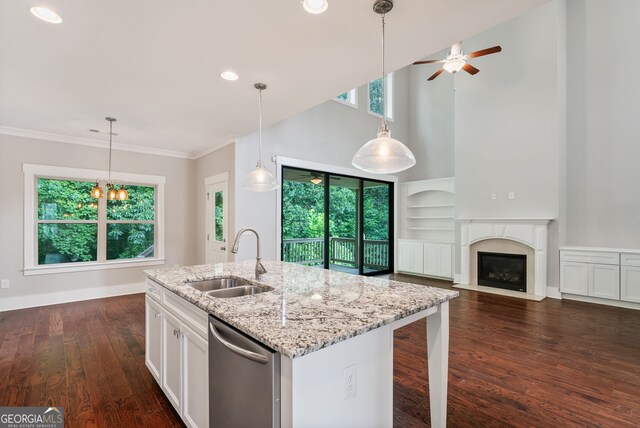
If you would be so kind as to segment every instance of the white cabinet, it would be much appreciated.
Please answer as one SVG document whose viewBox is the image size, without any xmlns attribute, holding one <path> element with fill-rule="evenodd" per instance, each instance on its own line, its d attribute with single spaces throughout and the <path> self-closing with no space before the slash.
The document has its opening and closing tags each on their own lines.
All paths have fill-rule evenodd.
<svg viewBox="0 0 640 428">
<path fill-rule="evenodd" d="M 560 276 L 560 291 L 564 293 L 616 300 L 620 300 L 620 277 L 619 254 L 615 252 L 597 251 L 560 250 Z"/>
<path fill-rule="evenodd" d="M 589 264 L 588 293 L 589 296 L 609 299 L 619 300 L 620 296 L 620 287 L 619 272 L 620 270 L 618 265 Z"/>
<path fill-rule="evenodd" d="M 398 270 L 403 272 L 423 274 L 424 270 L 423 268 L 424 264 L 424 245 L 422 241 L 404 240 L 398 240 Z"/>
<path fill-rule="evenodd" d="M 453 245 L 446 243 L 439 243 L 427 242 L 420 240 L 410 240 L 398 239 L 398 271 L 400 272 L 445 278 L 452 278 L 453 268 Z"/>
<path fill-rule="evenodd" d="M 589 273 L 588 264 L 584 263 L 565 261 L 561 261 L 561 266 L 560 273 L 561 271 L 560 290 L 561 292 L 579 295 L 588 295 L 588 281 Z"/>
<path fill-rule="evenodd" d="M 193 428 L 207 427 L 209 423 L 208 357 L 207 314 L 195 306 L 156 284 L 147 286 L 146 307 L 146 349 L 145 362 L 167 397 L 181 417 L 186 426 Z"/>
<path fill-rule="evenodd" d="M 161 347 L 162 323 L 162 307 L 150 297 L 146 295 L 145 300 L 145 316 L 146 320 L 145 327 L 145 346 L 146 350 L 145 357 L 145 363 L 151 373 L 160 385 L 161 379 L 161 355 L 162 351 Z"/>
</svg>

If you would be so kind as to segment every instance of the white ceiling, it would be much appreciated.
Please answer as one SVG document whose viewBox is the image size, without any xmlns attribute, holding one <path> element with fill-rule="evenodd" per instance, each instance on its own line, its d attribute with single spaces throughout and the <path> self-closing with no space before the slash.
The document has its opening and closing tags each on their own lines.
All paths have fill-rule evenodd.
<svg viewBox="0 0 640 428">
<path fill-rule="evenodd" d="M 257 130 L 257 94 L 252 84 L 260 80 L 269 86 L 264 95 L 264 124 L 273 123 L 318 104 L 347 89 L 361 85 L 380 74 L 380 17 L 372 11 L 373 0 L 329 0 L 329 10 L 320 16 L 305 13 L 299 0 L 192 0 L 188 1 L 148 0 L 55 0 L 35 1 L 0 0 L 0 132 L 10 133 L 12 128 L 104 141 L 107 136 L 89 132 L 89 128 L 107 129 L 106 115 L 118 117 L 114 142 L 193 155 L 236 135 L 245 135 Z M 395 70 L 537 6 L 547 0 L 396 0 L 394 10 L 387 15 L 387 69 Z M 51 6 L 64 20 L 56 26 L 35 19 L 28 10 L 33 5 Z M 231 68 L 241 76 L 237 82 L 223 81 L 218 74 Z"/>
</svg>

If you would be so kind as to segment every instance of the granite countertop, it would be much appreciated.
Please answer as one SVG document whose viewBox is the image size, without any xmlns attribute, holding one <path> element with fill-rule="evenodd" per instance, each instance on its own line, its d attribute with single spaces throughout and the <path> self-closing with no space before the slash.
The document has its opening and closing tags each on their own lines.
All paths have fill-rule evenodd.
<svg viewBox="0 0 640 428">
<path fill-rule="evenodd" d="M 144 270 L 146 275 L 164 287 L 264 344 L 290 358 L 296 358 L 382 326 L 457 297 L 459 292 L 449 290 L 373 277 L 366 277 L 283 262 L 272 261 L 263 263 L 268 271 L 259 282 L 254 280 L 255 260 L 246 262 L 188 266 L 150 270 Z M 245 279 L 254 284 L 271 286 L 275 290 L 254 295 L 226 299 L 209 297 L 192 287 L 187 283 L 219 277 L 235 277 Z"/>
</svg>

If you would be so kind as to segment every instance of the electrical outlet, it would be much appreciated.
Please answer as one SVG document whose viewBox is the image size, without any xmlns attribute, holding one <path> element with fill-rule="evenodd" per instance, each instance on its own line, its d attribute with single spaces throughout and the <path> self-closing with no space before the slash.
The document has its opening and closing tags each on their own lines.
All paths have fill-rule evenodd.
<svg viewBox="0 0 640 428">
<path fill-rule="evenodd" d="M 515 192 L 509 192 L 508 195 L 508 199 L 512 200 L 515 199 Z"/>
<path fill-rule="evenodd" d="M 8 289 L 10 286 L 10 280 L 8 279 L 4 279 L 0 281 L 0 287 L 3 289 Z"/>
<path fill-rule="evenodd" d="M 356 392 L 357 378 L 357 367 L 354 363 L 354 365 L 349 366 L 344 369 L 344 387 L 343 398 L 347 398 L 355 396 Z"/>
<path fill-rule="evenodd" d="M 497 198 L 497 194 L 496 193 L 492 193 L 491 195 L 491 199 L 494 200 L 498 199 Z"/>
</svg>

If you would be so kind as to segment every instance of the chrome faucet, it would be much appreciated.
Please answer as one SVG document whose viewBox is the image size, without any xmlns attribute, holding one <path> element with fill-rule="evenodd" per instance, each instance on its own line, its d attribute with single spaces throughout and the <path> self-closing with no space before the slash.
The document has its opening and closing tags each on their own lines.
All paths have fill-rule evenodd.
<svg viewBox="0 0 640 428">
<path fill-rule="evenodd" d="M 252 232 L 256 235 L 257 249 L 256 261 L 255 272 L 255 277 L 258 282 L 261 278 L 262 274 L 267 273 L 266 268 L 261 264 L 260 249 L 260 240 L 258 232 L 254 229 L 250 228 L 242 228 L 237 234 L 235 238 L 231 253 L 236 254 L 238 251 L 239 243 L 241 235 L 247 232 Z"/>
</svg>

